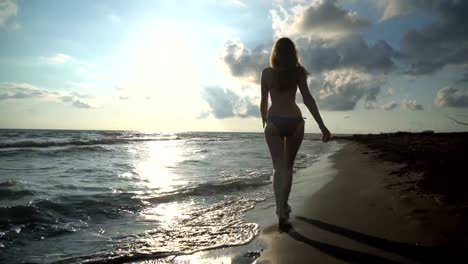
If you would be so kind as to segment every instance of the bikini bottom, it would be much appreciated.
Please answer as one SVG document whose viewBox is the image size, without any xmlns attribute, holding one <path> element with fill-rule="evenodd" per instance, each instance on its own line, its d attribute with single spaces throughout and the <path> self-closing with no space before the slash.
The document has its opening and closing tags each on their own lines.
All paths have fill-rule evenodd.
<svg viewBox="0 0 468 264">
<path fill-rule="evenodd" d="M 299 116 L 293 117 L 273 116 L 269 116 L 268 119 L 277 129 L 279 133 L 280 136 L 285 137 L 290 136 L 294 134 L 298 126 L 304 121 L 303 117 Z"/>
</svg>

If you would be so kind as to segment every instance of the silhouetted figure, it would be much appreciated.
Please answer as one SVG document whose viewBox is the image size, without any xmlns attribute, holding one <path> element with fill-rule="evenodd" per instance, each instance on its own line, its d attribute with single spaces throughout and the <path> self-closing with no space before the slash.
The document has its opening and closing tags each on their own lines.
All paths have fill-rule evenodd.
<svg viewBox="0 0 468 264">
<path fill-rule="evenodd" d="M 264 69 L 261 76 L 261 102 L 260 106 L 265 136 L 270 151 L 274 169 L 273 186 L 276 203 L 276 213 L 278 217 L 280 231 L 287 231 L 291 226 L 288 220 L 290 211 L 288 200 L 291 188 L 294 161 L 302 141 L 304 134 L 304 120 L 301 112 L 295 101 L 298 86 L 302 95 L 304 103 L 312 114 L 323 134 L 322 139 L 325 142 L 330 139 L 330 132 L 325 126 L 320 115 L 315 101 L 309 91 L 307 83 L 307 77 L 308 73 L 299 61 L 294 43 L 288 38 L 282 38 L 277 40 L 272 50 L 270 58 L 270 63 L 271 67 Z M 272 101 L 271 107 L 268 109 L 269 93 Z"/>
</svg>

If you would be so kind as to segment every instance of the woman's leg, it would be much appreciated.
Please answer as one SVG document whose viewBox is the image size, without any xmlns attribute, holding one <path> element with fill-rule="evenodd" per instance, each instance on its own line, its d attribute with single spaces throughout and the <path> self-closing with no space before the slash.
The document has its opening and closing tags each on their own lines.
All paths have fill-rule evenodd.
<svg viewBox="0 0 468 264">
<path fill-rule="evenodd" d="M 285 158 L 284 157 L 286 169 L 285 167 L 285 185 L 283 190 L 285 197 L 282 205 L 285 210 L 289 210 L 287 203 L 289 196 L 292 184 L 293 172 L 293 168 L 296 156 L 302 142 L 304 134 L 304 122 L 302 121 L 298 126 L 295 131 L 293 135 L 286 137 L 285 144 L 285 154 L 284 152 Z"/>
<path fill-rule="evenodd" d="M 282 193 L 284 188 L 283 187 L 285 183 L 285 170 L 286 166 L 284 158 L 285 149 L 284 148 L 284 137 L 280 136 L 277 129 L 271 122 L 267 122 L 265 129 L 265 138 L 269 148 L 273 165 L 274 170 L 273 181 L 273 187 L 275 198 L 278 217 L 281 214 L 278 214 L 284 199 Z"/>
</svg>

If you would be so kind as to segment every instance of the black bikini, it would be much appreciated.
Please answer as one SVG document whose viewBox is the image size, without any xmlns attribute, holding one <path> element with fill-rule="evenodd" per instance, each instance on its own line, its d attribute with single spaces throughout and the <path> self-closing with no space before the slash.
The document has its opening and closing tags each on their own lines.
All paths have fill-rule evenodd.
<svg viewBox="0 0 468 264">
<path fill-rule="evenodd" d="M 273 116 L 269 116 L 268 119 L 278 130 L 280 136 L 284 137 L 293 135 L 301 122 L 304 122 L 304 118 L 300 116 L 293 117 Z"/>
</svg>

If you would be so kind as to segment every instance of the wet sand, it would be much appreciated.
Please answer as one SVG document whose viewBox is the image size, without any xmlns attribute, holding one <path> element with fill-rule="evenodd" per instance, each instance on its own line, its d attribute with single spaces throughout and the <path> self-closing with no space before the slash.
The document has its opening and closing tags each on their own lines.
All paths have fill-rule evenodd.
<svg viewBox="0 0 468 264">
<path fill-rule="evenodd" d="M 466 226 L 467 214 L 461 198 L 457 198 L 458 203 L 448 204 L 444 195 L 440 192 L 422 188 L 419 183 L 424 181 L 424 171 L 414 169 L 414 164 L 407 164 L 408 159 L 397 150 L 392 153 L 375 145 L 370 147 L 372 140 L 363 135 L 360 139 L 351 137 L 337 139 L 346 145 L 331 158 L 338 172 L 335 178 L 316 193 L 304 198 L 304 206 L 293 208 L 292 217 L 293 229 L 286 233 L 278 233 L 276 224 L 262 229 L 260 239 L 266 241 L 266 245 L 256 263 L 445 263 L 454 261 L 458 263 L 467 263 L 468 258 L 464 250 L 468 244 L 468 239 Z M 389 139 L 383 137 L 384 146 L 388 146 Z M 395 140 L 396 145 L 403 144 L 398 136 Z M 399 160 L 383 158 L 387 154 Z M 455 258 L 463 258 L 465 261 L 455 261 Z M 460 173 L 451 179 L 461 178 Z"/>
</svg>

